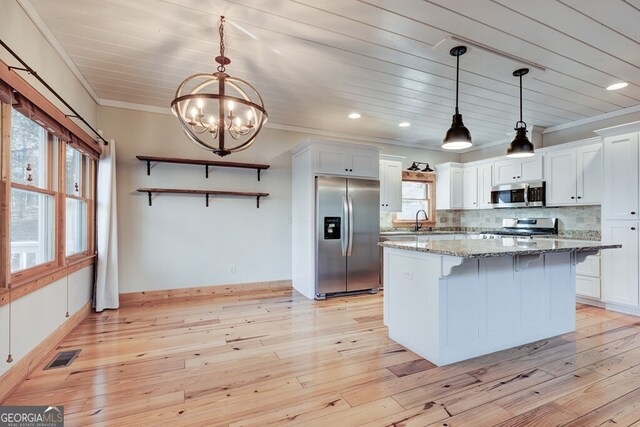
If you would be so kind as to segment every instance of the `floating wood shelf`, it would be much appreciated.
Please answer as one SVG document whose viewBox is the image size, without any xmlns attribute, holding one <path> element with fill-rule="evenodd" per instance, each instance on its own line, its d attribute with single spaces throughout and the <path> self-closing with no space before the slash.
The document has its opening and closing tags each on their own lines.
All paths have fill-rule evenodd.
<svg viewBox="0 0 640 427">
<path fill-rule="evenodd" d="M 269 196 L 269 193 L 251 192 L 224 191 L 212 190 L 203 190 L 181 189 L 157 188 L 138 188 L 137 191 L 148 194 L 148 200 L 149 206 L 152 206 L 152 193 L 161 193 L 184 194 L 191 194 L 206 195 L 206 206 L 209 207 L 209 196 L 229 196 L 252 197 L 256 197 L 257 204 L 257 208 L 259 208 L 260 198 Z"/>
<path fill-rule="evenodd" d="M 192 159 L 146 156 L 135 156 L 141 161 L 145 161 L 147 164 L 147 175 L 150 175 L 151 169 L 151 162 L 173 163 L 180 164 L 201 165 L 205 166 L 205 177 L 209 178 L 209 167 L 224 167 L 248 169 L 253 169 L 257 170 L 257 178 L 259 182 L 260 180 L 261 171 L 270 168 L 270 165 L 264 164 L 243 163 L 235 162 L 224 162 L 212 160 Z"/>
</svg>

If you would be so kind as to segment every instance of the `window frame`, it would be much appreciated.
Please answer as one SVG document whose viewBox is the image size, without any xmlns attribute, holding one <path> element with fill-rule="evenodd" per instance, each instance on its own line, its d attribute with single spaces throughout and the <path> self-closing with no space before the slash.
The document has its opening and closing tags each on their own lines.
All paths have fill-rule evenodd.
<svg viewBox="0 0 640 427">
<path fill-rule="evenodd" d="M 0 241 L 0 261 L 4 267 L 4 274 L 0 275 L 0 305 L 4 304 L 6 296 L 1 293 L 8 288 L 18 289 L 17 295 L 14 290 L 14 298 L 25 295 L 94 262 L 95 254 L 95 187 L 97 167 L 97 161 L 78 149 L 82 159 L 81 179 L 84 180 L 81 199 L 86 202 L 87 215 L 86 226 L 87 245 L 85 251 L 66 256 L 66 180 L 66 148 L 68 143 L 55 137 L 49 130 L 45 129 L 46 140 L 45 145 L 45 164 L 48 169 L 44 174 L 46 184 L 43 188 L 11 181 L 11 116 L 13 108 L 10 104 L 0 103 Z M 53 196 L 54 251 L 52 260 L 11 273 L 11 239 L 10 231 L 11 209 L 11 190 L 15 189 Z"/>
<path fill-rule="evenodd" d="M 427 200 L 430 201 L 427 214 L 430 220 L 421 220 L 419 222 L 422 227 L 435 227 L 437 222 L 436 213 L 436 174 L 432 172 L 408 171 L 402 171 L 402 182 L 417 182 L 428 183 L 427 190 Z M 392 215 L 392 225 L 397 228 L 410 228 L 415 226 L 415 220 L 408 220 L 398 219 L 396 211 Z"/>
<path fill-rule="evenodd" d="M 76 149 L 68 144 L 59 144 L 62 145 L 61 151 L 63 151 L 65 160 L 63 165 L 65 174 L 64 178 L 64 187 L 61 192 L 64 197 L 63 207 L 64 213 L 64 256 L 70 261 L 72 261 L 84 258 L 93 252 L 93 244 L 91 243 L 93 238 L 92 214 L 94 209 L 92 205 L 94 190 L 93 192 L 94 170 L 92 166 L 94 161 L 80 151 Z M 66 203 L 67 199 L 83 201 L 86 203 L 86 214 L 85 233 L 87 240 L 85 249 L 86 250 L 68 255 L 66 253 Z M 66 182 L 66 149 L 75 150 L 80 156 L 80 171 L 79 196 L 67 193 Z"/>
</svg>

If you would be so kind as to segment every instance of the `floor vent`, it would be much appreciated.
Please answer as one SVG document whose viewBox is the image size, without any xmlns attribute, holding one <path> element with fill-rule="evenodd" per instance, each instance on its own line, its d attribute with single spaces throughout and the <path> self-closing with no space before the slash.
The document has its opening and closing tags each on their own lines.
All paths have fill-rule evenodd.
<svg viewBox="0 0 640 427">
<path fill-rule="evenodd" d="M 81 350 L 77 349 L 78 350 L 73 350 L 61 352 L 57 354 L 54 358 L 43 370 L 48 370 L 50 369 L 67 367 L 76 359 L 79 354 Z"/>
</svg>

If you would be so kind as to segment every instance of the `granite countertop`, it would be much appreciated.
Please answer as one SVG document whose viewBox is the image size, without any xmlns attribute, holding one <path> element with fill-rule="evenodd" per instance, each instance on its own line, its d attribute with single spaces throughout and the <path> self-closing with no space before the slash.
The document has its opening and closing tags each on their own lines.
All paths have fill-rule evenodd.
<svg viewBox="0 0 640 427">
<path fill-rule="evenodd" d="M 523 255 L 578 251 L 587 251 L 618 248 L 623 246 L 612 244 L 603 244 L 598 241 L 582 241 L 545 238 L 546 239 L 519 239 L 506 238 L 502 239 L 446 240 L 440 240 L 420 242 L 399 242 L 389 241 L 378 244 L 384 247 L 466 258 L 478 258 Z"/>
<path fill-rule="evenodd" d="M 420 230 L 417 232 L 412 229 L 380 229 L 380 237 L 401 236 L 432 235 L 446 235 L 450 234 L 465 235 L 470 235 L 477 234 L 481 232 L 487 232 L 496 231 L 496 229 L 473 227 L 463 227 L 447 229 L 441 228 Z M 591 230 L 561 230 L 557 236 L 541 236 L 538 238 L 546 238 L 563 239 L 580 240 L 599 241 L 601 237 L 599 231 Z"/>
</svg>

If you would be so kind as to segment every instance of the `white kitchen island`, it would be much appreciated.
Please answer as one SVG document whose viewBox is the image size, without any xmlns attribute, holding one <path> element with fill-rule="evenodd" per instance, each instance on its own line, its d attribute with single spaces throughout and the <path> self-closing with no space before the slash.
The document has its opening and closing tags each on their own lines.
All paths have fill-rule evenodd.
<svg viewBox="0 0 640 427">
<path fill-rule="evenodd" d="M 384 247 L 384 319 L 392 339 L 437 365 L 444 365 L 569 332 L 575 331 L 575 265 L 603 249 L 616 248 L 621 245 L 605 245 L 592 241 L 570 241 L 550 239 L 496 239 L 492 240 L 449 240 L 418 242 L 384 242 L 379 244 Z"/>
</svg>

